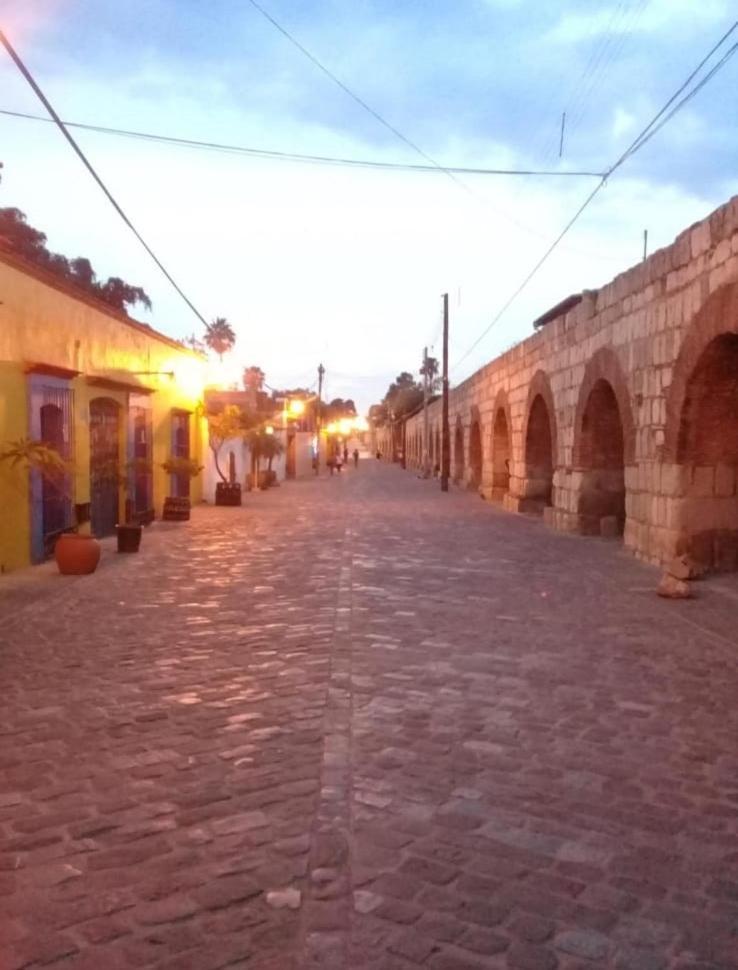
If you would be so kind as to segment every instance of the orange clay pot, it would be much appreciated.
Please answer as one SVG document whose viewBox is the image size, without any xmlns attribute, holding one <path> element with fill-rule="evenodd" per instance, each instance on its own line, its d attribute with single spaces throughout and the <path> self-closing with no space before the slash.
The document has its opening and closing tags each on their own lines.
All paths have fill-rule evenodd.
<svg viewBox="0 0 738 970">
<path fill-rule="evenodd" d="M 54 554 L 60 573 L 66 575 L 76 575 L 89 574 L 94 572 L 99 562 L 101 551 L 99 542 L 92 536 L 65 533 L 60 536 L 55 545 Z"/>
</svg>

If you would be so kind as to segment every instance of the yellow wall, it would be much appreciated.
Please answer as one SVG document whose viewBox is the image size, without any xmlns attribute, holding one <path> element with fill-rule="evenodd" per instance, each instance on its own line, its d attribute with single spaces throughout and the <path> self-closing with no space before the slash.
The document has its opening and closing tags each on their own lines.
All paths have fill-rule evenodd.
<svg viewBox="0 0 738 970">
<path fill-rule="evenodd" d="M 129 390 L 150 389 L 153 437 L 154 503 L 158 515 L 169 489 L 169 476 L 158 466 L 171 455 L 171 409 L 190 411 L 190 454 L 202 462 L 204 452 L 203 423 L 195 411 L 204 394 L 205 360 L 152 330 L 70 292 L 67 287 L 0 251 L 0 454 L 8 442 L 29 436 L 28 389 L 27 373 L 31 365 L 62 368 L 81 372 L 69 383 L 74 395 L 73 414 L 74 470 L 73 503 L 89 502 L 89 404 L 94 397 L 108 397 L 119 403 L 125 416 Z M 28 474 L 0 464 L 0 572 L 30 563 L 30 516 Z M 193 503 L 202 499 L 202 482 L 200 476 L 192 482 L 191 495 Z M 126 457 L 128 421 L 121 421 L 121 456 Z M 95 386 L 94 379 L 117 382 L 127 387 Z M 157 372 L 136 376 L 135 371 Z"/>
</svg>

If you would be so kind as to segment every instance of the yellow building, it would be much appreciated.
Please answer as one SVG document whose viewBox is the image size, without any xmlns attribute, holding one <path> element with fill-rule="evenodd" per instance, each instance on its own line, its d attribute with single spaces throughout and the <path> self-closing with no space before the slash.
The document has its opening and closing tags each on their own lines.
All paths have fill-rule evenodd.
<svg viewBox="0 0 738 970">
<path fill-rule="evenodd" d="M 166 496 L 201 498 L 201 479 L 167 474 L 160 465 L 170 457 L 202 458 L 205 440 L 203 422 L 196 410 L 205 382 L 205 358 L 145 325 L 137 322 L 55 276 L 0 248 L 0 455 L 14 442 L 23 439 L 44 440 L 71 463 L 66 481 L 50 480 L 37 471 L 0 462 L 0 573 L 46 559 L 61 531 L 89 525 L 96 536 L 111 534 L 126 512 L 144 521 L 160 513 Z"/>
</svg>

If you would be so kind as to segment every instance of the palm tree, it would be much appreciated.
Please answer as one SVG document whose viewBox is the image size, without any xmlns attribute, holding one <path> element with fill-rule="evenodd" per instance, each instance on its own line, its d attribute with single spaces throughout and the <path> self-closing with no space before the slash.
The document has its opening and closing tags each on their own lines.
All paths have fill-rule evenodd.
<svg viewBox="0 0 738 970">
<path fill-rule="evenodd" d="M 265 373 L 260 367 L 252 365 L 244 370 L 243 377 L 243 383 L 244 387 L 247 391 L 251 391 L 255 394 L 262 391 L 265 379 Z"/>
<path fill-rule="evenodd" d="M 210 324 L 206 324 L 206 330 L 204 338 L 205 344 L 217 354 L 222 362 L 223 353 L 229 352 L 233 347 L 236 341 L 236 335 L 232 327 L 225 318 L 218 317 Z"/>
</svg>

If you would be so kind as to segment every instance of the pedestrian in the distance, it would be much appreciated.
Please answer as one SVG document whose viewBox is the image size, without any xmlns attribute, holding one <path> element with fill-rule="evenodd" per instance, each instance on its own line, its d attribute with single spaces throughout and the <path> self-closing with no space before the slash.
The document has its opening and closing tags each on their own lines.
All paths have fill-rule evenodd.
<svg viewBox="0 0 738 970">
<path fill-rule="evenodd" d="M 358 468 L 359 452 L 357 448 L 356 447 L 353 451 L 354 468 Z"/>
<path fill-rule="evenodd" d="M 343 455 L 343 459 L 344 463 L 348 464 L 349 455 L 348 446 L 344 444 Z"/>
<path fill-rule="evenodd" d="M 341 453 L 339 449 L 336 454 L 334 459 L 336 470 L 340 473 L 342 468 L 343 462 L 343 458 Z"/>
</svg>

